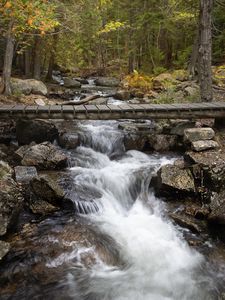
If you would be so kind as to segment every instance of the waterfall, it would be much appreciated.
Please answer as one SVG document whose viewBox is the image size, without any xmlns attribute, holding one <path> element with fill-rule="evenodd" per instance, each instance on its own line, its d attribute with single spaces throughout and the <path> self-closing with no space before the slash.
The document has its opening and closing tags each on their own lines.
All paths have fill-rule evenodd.
<svg viewBox="0 0 225 300">
<path fill-rule="evenodd" d="M 162 201 L 154 196 L 154 192 L 149 189 L 149 184 L 152 177 L 163 164 L 172 163 L 173 159 L 154 155 L 149 155 L 136 151 L 125 152 L 123 145 L 123 135 L 117 128 L 117 122 L 109 122 L 103 123 L 98 122 L 90 124 L 82 124 L 83 135 L 82 144 L 74 154 L 75 163 L 70 171 L 74 179 L 74 195 L 75 210 L 96 224 L 99 230 L 111 238 L 112 247 L 116 247 L 120 257 L 118 265 L 107 264 L 96 254 L 95 264 L 89 268 L 83 265 L 72 266 L 68 275 L 68 280 L 72 299 L 99 300 L 189 300 L 213 299 L 208 293 L 211 283 L 208 277 L 203 276 L 202 267 L 204 260 L 203 256 L 189 247 L 173 224 L 166 218 Z M 89 191 L 94 191 L 92 199 L 88 201 Z M 87 191 L 87 200 L 80 191 Z M 91 249 L 84 249 L 85 252 Z"/>
</svg>

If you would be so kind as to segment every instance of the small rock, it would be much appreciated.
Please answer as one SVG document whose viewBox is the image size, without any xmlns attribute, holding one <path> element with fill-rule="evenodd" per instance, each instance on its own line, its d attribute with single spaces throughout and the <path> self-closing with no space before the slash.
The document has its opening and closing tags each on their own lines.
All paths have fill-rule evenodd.
<svg viewBox="0 0 225 300">
<path fill-rule="evenodd" d="M 215 137 L 215 133 L 213 129 L 211 128 L 193 128 L 189 129 L 186 129 L 184 132 L 184 141 L 189 142 L 193 142 L 207 140 L 211 140 Z"/>
<path fill-rule="evenodd" d="M 37 171 L 35 167 L 17 166 L 14 168 L 16 181 L 19 183 L 27 184 L 28 183 L 34 178 L 38 176 Z"/>
<path fill-rule="evenodd" d="M 61 133 L 59 136 L 58 141 L 59 145 L 64 148 L 69 149 L 76 149 L 80 144 L 80 139 L 78 134 Z"/>
<path fill-rule="evenodd" d="M 64 87 L 69 88 L 79 88 L 81 87 L 81 83 L 80 82 L 76 80 L 71 78 L 65 77 L 64 79 L 63 77 L 64 83 Z"/>
<path fill-rule="evenodd" d="M 98 86 L 114 87 L 115 87 L 119 86 L 120 82 L 119 80 L 115 78 L 105 77 L 100 77 L 95 80 L 95 84 Z"/>
<path fill-rule="evenodd" d="M 10 244 L 0 240 L 0 261 L 2 260 L 4 256 L 6 256 L 10 249 Z"/>
<path fill-rule="evenodd" d="M 192 96 L 190 97 L 197 96 L 198 92 L 199 94 L 199 89 L 200 88 L 196 87 L 189 86 L 185 88 L 184 91 L 187 97 L 188 96 Z"/>
<path fill-rule="evenodd" d="M 40 106 L 44 106 L 47 104 L 41 99 L 35 99 L 35 104 L 36 104 Z"/>
<path fill-rule="evenodd" d="M 204 141 L 200 141 L 192 142 L 191 146 L 194 151 L 199 152 L 212 149 L 216 149 L 219 148 L 219 144 L 215 141 L 211 140 L 208 140 Z"/>
<path fill-rule="evenodd" d="M 83 85 L 85 85 L 89 84 L 88 80 L 84 78 L 75 78 L 75 80 L 79 82 Z"/>
<path fill-rule="evenodd" d="M 125 90 L 118 90 L 114 96 L 114 98 L 119 100 L 126 101 L 130 99 L 131 97 L 131 95 L 129 91 Z"/>
</svg>

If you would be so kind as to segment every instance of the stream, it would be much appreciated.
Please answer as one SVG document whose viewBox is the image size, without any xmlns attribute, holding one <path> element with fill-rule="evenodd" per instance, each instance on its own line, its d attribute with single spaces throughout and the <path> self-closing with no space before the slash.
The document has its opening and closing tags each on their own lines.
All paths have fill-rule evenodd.
<svg viewBox="0 0 225 300">
<path fill-rule="evenodd" d="M 219 294 L 219 285 L 224 283 L 224 265 L 215 266 L 207 261 L 207 257 L 190 247 L 184 239 L 182 231 L 173 225 L 167 216 L 167 205 L 159 199 L 154 196 L 154 191 L 148 188 L 152 177 L 161 165 L 174 162 L 175 157 L 165 157 L 155 154 L 148 155 L 137 151 L 131 151 L 125 152 L 123 144 L 123 134 L 118 128 L 118 123 L 113 121 L 107 122 L 99 121 L 95 122 L 82 122 L 78 124 L 83 143 L 75 150 L 69 152 L 70 158 L 70 168 L 62 174 L 61 184 L 66 186 L 68 195 L 73 199 L 74 207 L 56 213 L 52 216 L 39 222 L 32 222 L 21 229 L 21 233 L 14 237 L 12 250 L 4 263 L 0 278 L 1 287 L 0 300 L 29 299 L 45 299 L 104 300 L 192 300 L 220 299 Z"/>
</svg>

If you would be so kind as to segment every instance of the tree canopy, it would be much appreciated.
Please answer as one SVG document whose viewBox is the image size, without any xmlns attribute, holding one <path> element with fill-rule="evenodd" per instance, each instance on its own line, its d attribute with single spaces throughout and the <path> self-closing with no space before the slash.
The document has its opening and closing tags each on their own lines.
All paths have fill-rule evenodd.
<svg viewBox="0 0 225 300">
<path fill-rule="evenodd" d="M 98 70 L 103 72 L 108 68 L 110 72 L 122 75 L 136 70 L 149 74 L 158 74 L 168 69 L 187 68 L 191 61 L 196 39 L 199 31 L 199 17 L 201 1 L 191 0 L 132 0 L 61 0 L 37 0 L 33 1 L 23 0 L 0 0 L 0 11 L 1 17 L 0 22 L 1 30 L 0 47 L 1 53 L 0 60 L 3 66 L 6 40 L 11 36 L 15 43 L 12 65 L 28 77 L 32 75 L 37 78 L 47 72 L 49 76 L 54 65 L 65 69 L 74 70 L 78 68 L 86 68 Z M 224 58 L 225 30 L 225 16 L 223 12 L 225 0 L 219 0 L 214 2 L 214 8 L 212 12 L 213 48 L 212 56 L 214 64 L 223 62 Z"/>
</svg>

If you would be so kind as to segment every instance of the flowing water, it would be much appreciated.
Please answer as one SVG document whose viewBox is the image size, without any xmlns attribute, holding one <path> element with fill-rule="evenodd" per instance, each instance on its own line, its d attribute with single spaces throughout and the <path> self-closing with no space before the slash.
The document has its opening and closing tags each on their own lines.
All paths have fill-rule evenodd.
<svg viewBox="0 0 225 300">
<path fill-rule="evenodd" d="M 70 153 L 71 159 L 69 172 L 68 194 L 74 201 L 74 212 L 63 216 L 59 215 L 52 219 L 45 220 L 39 225 L 42 235 L 35 238 L 33 232 L 30 244 L 41 244 L 39 258 L 43 263 L 43 255 L 45 260 L 41 268 L 35 271 L 45 280 L 53 270 L 60 272 L 60 280 L 54 279 L 50 285 L 38 284 L 37 275 L 30 285 L 26 283 L 24 288 L 28 292 L 14 292 L 14 296 L 1 299 L 56 299 L 93 300 L 197 300 L 218 299 L 215 280 L 206 267 L 205 258 L 198 252 L 190 248 L 183 238 L 181 233 L 168 219 L 165 214 L 165 204 L 154 196 L 154 191 L 148 189 L 150 181 L 161 165 L 173 162 L 174 158 L 155 155 L 149 155 L 136 151 L 125 152 L 123 144 L 123 135 L 118 129 L 118 123 L 114 122 L 80 123 L 79 129 L 82 134 L 82 146 Z M 49 253 L 54 250 L 54 254 L 51 259 Z M 57 252 L 57 247 L 62 247 L 66 247 Z M 39 262 L 36 254 L 35 264 Z M 24 252 L 25 245 L 19 253 Z M 59 236 L 63 227 L 64 233 Z M 74 228 L 80 229 L 73 233 Z M 46 250 L 44 244 L 48 245 Z"/>
</svg>

